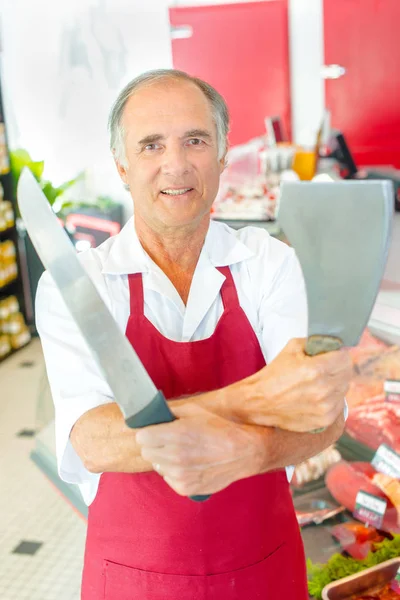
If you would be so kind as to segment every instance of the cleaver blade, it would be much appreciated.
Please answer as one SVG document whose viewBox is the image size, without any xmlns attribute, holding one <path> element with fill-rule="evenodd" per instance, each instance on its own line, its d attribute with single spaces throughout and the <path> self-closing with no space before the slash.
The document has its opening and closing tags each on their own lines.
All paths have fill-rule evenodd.
<svg viewBox="0 0 400 600">
<path fill-rule="evenodd" d="M 278 220 L 284 233 L 295 250 L 303 272 L 307 294 L 308 312 L 308 338 L 305 352 L 311 355 L 338 349 L 342 346 L 356 346 L 367 324 L 377 297 L 386 264 L 389 248 L 393 210 L 393 187 L 391 181 L 343 181 L 339 182 L 282 182 Z"/>
</svg>

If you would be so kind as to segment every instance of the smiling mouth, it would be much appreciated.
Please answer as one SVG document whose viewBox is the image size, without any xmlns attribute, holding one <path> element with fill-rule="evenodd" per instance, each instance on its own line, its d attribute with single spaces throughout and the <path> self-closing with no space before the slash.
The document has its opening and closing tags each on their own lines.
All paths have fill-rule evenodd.
<svg viewBox="0 0 400 600">
<path fill-rule="evenodd" d="M 187 193 L 193 190 L 193 188 L 184 188 L 180 189 L 166 189 L 161 191 L 161 193 L 165 195 L 176 196 L 182 195 Z"/>
</svg>

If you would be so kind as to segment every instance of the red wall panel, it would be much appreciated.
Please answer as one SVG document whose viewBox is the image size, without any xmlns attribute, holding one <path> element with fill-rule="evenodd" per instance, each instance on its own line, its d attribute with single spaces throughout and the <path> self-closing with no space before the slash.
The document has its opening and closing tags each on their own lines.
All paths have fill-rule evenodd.
<svg viewBox="0 0 400 600">
<path fill-rule="evenodd" d="M 361 165 L 382 164 L 393 164 L 400 168 L 400 45 L 398 35 L 398 26 L 400 22 L 400 0 L 324 0 L 324 20 L 325 64 L 340 64 L 346 68 L 346 74 L 338 80 L 326 81 L 326 105 L 332 114 L 332 125 L 344 132 L 357 162 Z"/>
<path fill-rule="evenodd" d="M 264 2 L 257 2 L 196 7 L 170 8 L 170 25 L 178 26 L 189 25 L 194 30 L 190 39 L 176 39 L 172 41 L 173 61 L 174 67 L 204 79 L 218 89 L 227 101 L 231 115 L 231 144 L 238 144 L 265 132 L 264 117 L 279 114 L 290 133 L 290 111 L 288 25 L 288 11 L 287 0 L 271 0 Z"/>
</svg>

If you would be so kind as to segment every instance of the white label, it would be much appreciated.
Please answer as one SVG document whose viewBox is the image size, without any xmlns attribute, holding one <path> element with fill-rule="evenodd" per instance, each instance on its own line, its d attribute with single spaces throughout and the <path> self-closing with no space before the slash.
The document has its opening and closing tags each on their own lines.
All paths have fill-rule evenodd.
<svg viewBox="0 0 400 600">
<path fill-rule="evenodd" d="M 383 444 L 378 449 L 372 461 L 372 465 L 380 472 L 395 478 L 400 478 L 400 456 L 393 450 L 387 445 Z"/>
<path fill-rule="evenodd" d="M 385 513 L 387 504 L 385 500 L 384 500 L 362 491 L 357 493 L 356 503 L 365 507 L 378 514 L 383 516 Z"/>
<path fill-rule="evenodd" d="M 386 380 L 384 383 L 384 391 L 387 393 L 396 393 L 400 394 L 400 381 L 396 380 Z"/>
</svg>

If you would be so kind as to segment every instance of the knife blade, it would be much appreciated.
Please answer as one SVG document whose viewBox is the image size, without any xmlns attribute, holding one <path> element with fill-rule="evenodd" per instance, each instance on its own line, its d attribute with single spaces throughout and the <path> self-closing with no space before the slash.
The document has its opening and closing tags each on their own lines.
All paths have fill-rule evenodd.
<svg viewBox="0 0 400 600">
<path fill-rule="evenodd" d="M 369 320 L 379 289 L 388 255 L 393 209 L 393 187 L 390 181 L 342 181 L 324 183 L 310 182 L 282 182 L 278 220 L 290 243 L 295 249 L 303 272 L 307 295 L 308 311 L 308 340 L 305 353 L 312 355 L 336 349 L 343 345 L 352 346 L 356 345 Z"/>
<path fill-rule="evenodd" d="M 49 272 L 63 299 L 111 390 L 114 398 L 124 417 L 126 425 L 131 428 L 137 428 L 174 421 L 175 417 L 170 410 L 162 391 L 157 389 L 131 344 L 121 331 L 92 281 L 81 264 L 75 249 L 31 171 L 26 166 L 19 177 L 17 194 L 19 210 L 30 238 L 44 266 Z M 193 501 L 205 501 L 209 496 L 192 496 Z"/>
<path fill-rule="evenodd" d="M 393 206 L 393 187 L 390 181 L 342 181 L 338 182 L 282 182 L 278 219 L 287 238 L 296 251 L 303 272 L 307 295 L 308 311 L 308 337 L 304 352 L 310 356 L 337 350 L 344 346 L 356 346 L 371 314 L 383 275 L 389 249 Z M 324 427 L 311 432 L 321 433 Z"/>
</svg>

